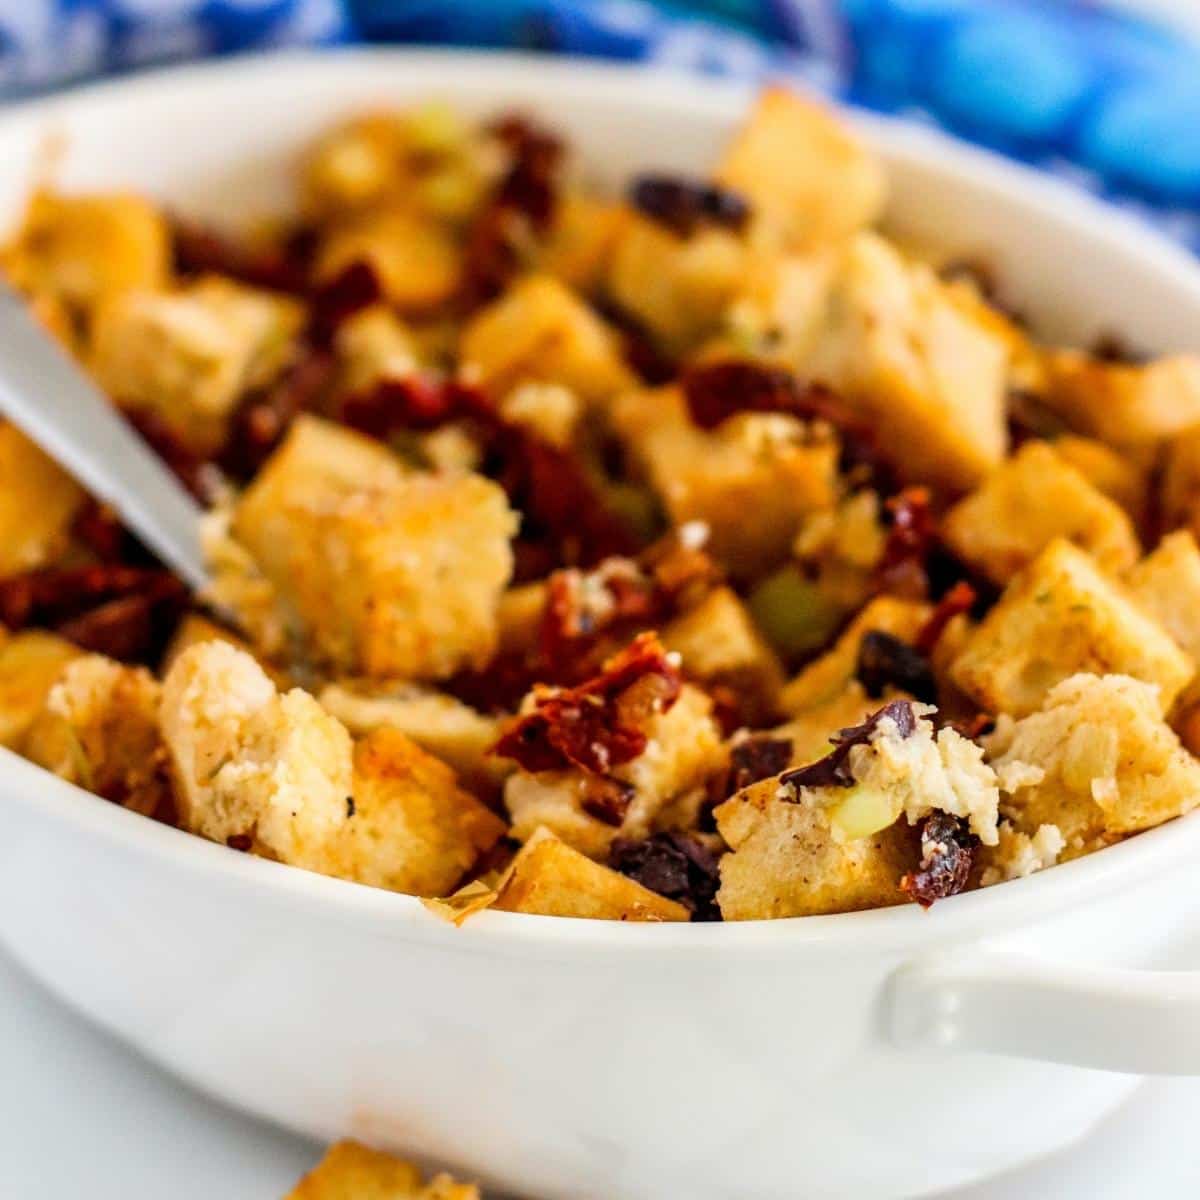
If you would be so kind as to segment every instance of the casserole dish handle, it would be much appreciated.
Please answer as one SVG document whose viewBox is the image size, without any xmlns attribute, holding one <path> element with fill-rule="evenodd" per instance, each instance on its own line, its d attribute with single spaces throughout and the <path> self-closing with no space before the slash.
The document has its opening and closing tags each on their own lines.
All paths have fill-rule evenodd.
<svg viewBox="0 0 1200 1200">
<path fill-rule="evenodd" d="M 903 966 L 892 975 L 885 998 L 886 1033 L 893 1045 L 907 1050 L 982 1051 L 1090 1068 L 1142 1075 L 1200 1075 L 1200 972 L 1167 972 L 1051 963 L 1031 956 L 983 949 L 925 959 Z"/>
</svg>

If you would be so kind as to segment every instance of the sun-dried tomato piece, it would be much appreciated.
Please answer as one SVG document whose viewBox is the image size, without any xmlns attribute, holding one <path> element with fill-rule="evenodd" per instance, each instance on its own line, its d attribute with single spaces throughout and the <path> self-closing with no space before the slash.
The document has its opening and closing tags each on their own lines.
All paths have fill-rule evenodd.
<svg viewBox="0 0 1200 1200">
<path fill-rule="evenodd" d="M 660 346 L 644 324 L 610 299 L 600 299 L 595 306 L 597 311 L 617 332 L 621 341 L 624 360 L 646 384 L 657 386 L 670 382 L 679 374 L 680 362 Z"/>
<path fill-rule="evenodd" d="M 616 838 L 610 850 L 609 866 L 649 889 L 684 905 L 697 921 L 713 921 L 722 919 L 715 900 L 719 884 L 718 858 L 701 840 L 684 833 L 671 831 L 654 834 L 642 840 Z"/>
<path fill-rule="evenodd" d="M 751 214 L 749 203 L 737 192 L 708 182 L 676 176 L 647 174 L 634 179 L 629 191 L 630 204 L 638 211 L 682 237 L 689 237 L 702 226 L 713 225 L 739 231 L 744 228 Z"/>
<path fill-rule="evenodd" d="M 331 343 L 341 325 L 362 310 L 379 301 L 383 295 L 382 283 L 371 264 L 363 260 L 356 260 L 345 267 L 335 276 L 324 282 L 313 291 L 310 301 L 308 335 L 314 346 L 325 347 Z"/>
<path fill-rule="evenodd" d="M 315 410 L 333 375 L 335 367 L 334 357 L 327 350 L 309 348 L 273 383 L 244 397 L 231 418 L 228 437 L 219 457 L 220 467 L 235 479 L 249 480 L 261 467 L 283 438 L 295 418 L 302 412 Z"/>
<path fill-rule="evenodd" d="M 965 580 L 958 580 L 942 597 L 929 618 L 918 633 L 914 641 L 915 648 L 927 656 L 933 651 L 949 623 L 958 615 L 970 612 L 978 597 L 976 589 Z"/>
<path fill-rule="evenodd" d="M 937 683 L 929 660 L 920 650 L 887 632 L 869 629 L 863 636 L 859 646 L 855 675 L 870 698 L 880 698 L 888 687 L 903 691 L 924 702 L 933 703 L 937 701 Z"/>
<path fill-rule="evenodd" d="M 25 573 L 0 580 L 0 623 L 12 629 L 35 625 L 52 625 L 75 616 L 111 599 L 152 590 L 162 585 L 163 578 L 174 579 L 169 573 L 160 569 L 111 564 L 98 564 L 71 568 L 48 568 Z"/>
<path fill-rule="evenodd" d="M 147 409 L 122 409 L 122 415 L 190 493 L 203 502 L 209 497 L 205 478 L 207 462 L 199 455 L 154 411 Z"/>
<path fill-rule="evenodd" d="M 744 360 L 726 360 L 689 366 L 683 373 L 681 381 L 685 398 L 693 423 L 706 430 L 715 428 L 739 412 L 795 412 L 801 407 L 801 390 L 793 374 L 785 368 Z"/>
<path fill-rule="evenodd" d="M 139 593 L 111 600 L 55 626 L 55 632 L 85 649 L 124 661 L 135 662 L 157 661 L 187 602 L 187 591 L 178 580 L 164 572 L 155 585 Z"/>
<path fill-rule="evenodd" d="M 102 563 L 114 563 L 125 560 L 135 549 L 135 543 L 123 526 L 117 513 L 112 508 L 89 497 L 77 513 L 72 523 L 72 535 L 97 557 Z"/>
<path fill-rule="evenodd" d="M 917 871 L 903 876 L 900 882 L 901 889 L 921 906 L 927 908 L 937 901 L 962 892 L 969 881 L 977 840 L 970 832 L 965 821 L 958 817 L 936 810 L 922 822 L 920 835 L 921 843 L 921 860 Z"/>
<path fill-rule="evenodd" d="M 782 773 L 780 782 L 793 788 L 850 787 L 856 783 L 849 769 L 849 755 L 853 747 L 867 744 L 883 719 L 890 719 L 895 725 L 900 737 L 908 738 L 916 729 L 917 717 L 909 701 L 897 700 L 888 703 L 867 718 L 861 724 L 843 729 L 830 739 L 835 748 L 826 756 L 816 762 Z"/>
<path fill-rule="evenodd" d="M 176 273 L 186 277 L 217 273 L 256 287 L 296 294 L 302 294 L 308 286 L 309 270 L 315 244 L 314 232 L 301 226 L 278 243 L 252 245 L 227 232 L 218 232 L 210 227 L 176 220 L 172 228 L 172 246 Z"/>
<path fill-rule="evenodd" d="M 637 758 L 648 744 L 644 726 L 653 715 L 669 710 L 678 698 L 682 683 L 678 664 L 666 653 L 653 632 L 637 637 L 627 648 L 609 660 L 599 675 L 573 689 L 544 689 L 536 696 L 533 711 L 517 719 L 493 747 L 493 753 L 513 759 L 530 772 L 577 768 L 605 776 L 614 767 Z"/>
<path fill-rule="evenodd" d="M 907 487 L 884 503 L 890 520 L 887 538 L 876 572 L 876 581 L 881 589 L 893 594 L 919 600 L 925 599 L 930 591 L 926 563 L 939 543 L 936 517 L 933 510 L 931 493 L 927 487 Z"/>
<path fill-rule="evenodd" d="M 407 376 L 381 379 L 370 388 L 344 398 L 340 407 L 340 418 L 344 424 L 384 440 L 400 430 L 429 431 L 454 420 L 475 419 L 489 427 L 498 425 L 499 417 L 489 399 L 477 388 L 429 374 L 415 373 Z"/>
</svg>

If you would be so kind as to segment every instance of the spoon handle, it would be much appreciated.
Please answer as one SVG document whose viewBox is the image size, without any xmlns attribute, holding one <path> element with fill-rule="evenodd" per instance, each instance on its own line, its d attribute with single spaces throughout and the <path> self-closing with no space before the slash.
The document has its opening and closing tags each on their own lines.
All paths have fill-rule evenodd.
<svg viewBox="0 0 1200 1200">
<path fill-rule="evenodd" d="M 208 578 L 200 541 L 201 507 L 127 423 L 112 404 L 38 324 L 23 301 L 11 288 L 0 282 L 0 413 L 24 432 L 98 500 L 111 506 L 151 550 L 195 590 L 204 586 Z"/>
</svg>

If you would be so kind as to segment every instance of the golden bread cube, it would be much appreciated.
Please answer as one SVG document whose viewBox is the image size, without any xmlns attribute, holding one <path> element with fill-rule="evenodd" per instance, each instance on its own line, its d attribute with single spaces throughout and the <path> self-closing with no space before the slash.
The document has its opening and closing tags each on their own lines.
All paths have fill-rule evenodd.
<svg viewBox="0 0 1200 1200">
<path fill-rule="evenodd" d="M 286 672 L 262 658 L 246 640 L 202 614 L 197 612 L 189 612 L 180 621 L 164 653 L 160 671 L 164 676 L 183 653 L 193 645 L 214 641 L 224 642 L 254 657 L 260 666 L 278 687 L 285 690 L 292 685 Z"/>
<path fill-rule="evenodd" d="M 12 424 L 0 420 L 0 578 L 45 566 L 67 548 L 73 520 L 84 500 L 84 491 L 59 466 Z"/>
<path fill-rule="evenodd" d="M 1200 551 L 1194 534 L 1187 530 L 1179 530 L 1164 537 L 1156 549 L 1131 568 L 1125 576 L 1124 582 L 1138 605 L 1151 616 L 1196 663 L 1200 666 Z M 1194 680 L 1180 700 L 1186 705 L 1200 699 Z"/>
<path fill-rule="evenodd" d="M 515 283 L 507 292 L 475 314 L 463 330 L 459 348 L 462 376 L 500 396 L 522 382 L 535 381 L 561 384 L 589 404 L 600 402 L 632 385 L 634 377 L 622 358 L 620 342 L 611 329 L 559 280 L 547 275 L 531 275 Z"/>
<path fill-rule="evenodd" d="M 1174 436 L 1200 424 L 1200 357 L 1183 355 L 1161 358 L 1146 364 L 1111 363 L 1077 350 L 1059 350 L 1046 353 L 1047 389 L 1042 399 L 1076 431 L 1116 445 L 1147 443 Z"/>
<path fill-rule="evenodd" d="M 863 233 L 850 240 L 835 272 L 818 334 L 796 364 L 801 375 L 828 384 L 846 397 L 874 427 L 893 460 L 913 480 L 953 491 L 971 488 L 1003 460 L 1007 446 L 1005 407 L 1009 348 L 993 328 L 958 305 L 930 267 L 909 261 L 877 234 Z"/>
<path fill-rule="evenodd" d="M 357 116 L 330 129 L 310 148 L 301 167 L 302 186 L 308 211 L 319 217 L 339 217 L 350 211 L 371 207 L 394 194 L 402 179 L 407 143 L 404 119 L 400 113 L 378 112 Z"/>
<path fill-rule="evenodd" d="M 1125 511 L 1086 480 L 1080 472 L 1063 460 L 1047 442 L 1029 441 L 985 478 L 978 488 L 953 507 L 944 519 L 943 536 L 958 556 L 1001 586 L 1059 536 L 1088 551 L 1102 570 L 1117 573 L 1132 565 L 1141 553 L 1134 527 Z"/>
<path fill-rule="evenodd" d="M 847 123 L 821 103 L 779 86 L 764 89 L 750 115 L 724 153 L 715 172 L 717 181 L 741 194 L 752 205 L 754 212 L 776 224 L 792 242 L 811 245 L 843 237 L 873 223 L 881 214 L 886 197 L 886 177 L 881 163 Z"/>
<path fill-rule="evenodd" d="M 341 673 L 393 678 L 444 678 L 465 665 L 481 666 L 492 655 L 497 639 L 496 606 L 514 565 L 509 539 L 516 531 L 516 520 L 500 487 L 479 475 L 409 472 L 384 446 L 314 417 L 300 420 L 239 501 L 232 524 L 233 533 L 274 586 L 314 658 Z"/>
<path fill-rule="evenodd" d="M 675 525 L 702 520 L 709 528 L 708 550 L 737 578 L 753 578 L 785 558 L 805 516 L 833 506 L 837 498 L 837 439 L 815 431 L 791 415 L 775 413 L 738 413 L 711 431 L 695 426 L 678 387 L 624 393 L 614 403 L 611 414 L 613 425 L 635 463 L 644 472 Z"/>
<path fill-rule="evenodd" d="M 538 260 L 539 270 L 557 278 L 576 292 L 591 293 L 599 287 L 629 214 L 623 206 L 571 191 L 560 197 L 550 228 L 540 249 Z"/>
<path fill-rule="evenodd" d="M 1074 467 L 1098 490 L 1122 507 L 1134 523 L 1135 528 L 1141 528 L 1146 521 L 1149 499 L 1149 486 L 1146 467 L 1129 453 L 1123 453 L 1095 439 L 1069 434 L 1055 438 L 1052 446 L 1059 457 Z"/>
<path fill-rule="evenodd" d="M 1023 716 L 1037 709 L 1053 686 L 1077 673 L 1124 674 L 1157 686 L 1161 712 L 1166 712 L 1194 673 L 1195 663 L 1156 620 L 1152 619 L 1117 581 L 1105 575 L 1087 553 L 1061 538 L 1054 541 L 1009 584 L 1001 598 L 972 633 L 950 667 L 952 682 L 987 711 Z"/>
<path fill-rule="evenodd" d="M 31 630 L 0 638 L 0 746 L 18 750 L 27 731 L 42 709 L 47 696 L 65 666 L 82 653 L 76 646 L 52 633 L 40 630 Z"/>
<path fill-rule="evenodd" d="M 417 346 L 410 330 L 389 307 L 383 304 L 373 304 L 356 313 L 338 327 L 334 340 L 339 366 L 339 387 L 346 394 L 368 391 L 380 381 L 405 378 L 415 373 L 420 365 Z"/>
<path fill-rule="evenodd" d="M 355 1141 L 345 1140 L 331 1146 L 320 1163 L 301 1180 L 284 1200 L 481 1200 L 481 1193 L 476 1186 L 457 1182 L 445 1174 L 438 1174 L 424 1184 L 421 1173 L 416 1167 L 389 1154 L 369 1148 Z"/>
<path fill-rule="evenodd" d="M 1066 842 L 1064 857 L 1077 857 L 1123 835 L 1152 827 L 1191 810 L 1200 800 L 1200 763 L 1181 746 L 1178 737 L 1162 719 L 1160 699 L 1151 685 L 1123 675 L 1078 674 L 1059 683 L 1048 693 L 1039 709 L 1015 722 L 999 725 L 989 744 L 994 767 L 1001 774 L 1008 763 L 1017 762 L 1039 767 L 1043 776 L 1017 788 L 1005 801 L 1005 811 L 1017 829 L 1031 835 L 1042 825 L 1056 825 Z"/>
<path fill-rule="evenodd" d="M 165 749 L 158 729 L 159 683 L 145 668 L 126 665 L 94 653 L 70 660 L 63 668 L 21 743 L 24 755 L 63 778 L 143 815 L 169 815 L 172 804 Z"/>
<path fill-rule="evenodd" d="M 1162 472 L 1160 497 L 1161 517 L 1166 528 L 1188 526 L 1200 537 L 1200 428 L 1172 439 L 1166 445 Z"/>
<path fill-rule="evenodd" d="M 56 297 L 78 314 L 88 316 L 95 305 L 108 296 L 130 289 L 154 289 L 163 287 L 170 275 L 171 239 L 165 218 L 145 198 L 127 193 L 108 193 L 65 195 L 41 188 L 32 196 L 21 227 L 12 243 L 0 251 L 0 267 L 21 291 Z"/>
<path fill-rule="evenodd" d="M 416 895 L 435 897 L 449 894 L 482 856 L 507 832 L 505 823 L 473 796 L 459 788 L 454 771 L 395 728 L 381 728 L 368 734 L 354 746 L 353 808 L 331 847 L 327 873 L 373 886 Z"/>
<path fill-rule="evenodd" d="M 93 327 L 90 368 L 100 386 L 123 406 L 155 413 L 202 457 L 214 453 L 224 444 L 232 412 L 246 392 L 269 384 L 290 361 L 304 318 L 303 308 L 296 300 L 212 275 L 175 291 L 126 290 L 98 307 Z"/>
<path fill-rule="evenodd" d="M 589 858 L 543 828 L 532 835 L 515 857 L 506 874 L 493 907 L 500 910 L 558 917 L 644 922 L 690 920 L 690 913 L 684 906 L 658 894 L 616 871 Z"/>
</svg>

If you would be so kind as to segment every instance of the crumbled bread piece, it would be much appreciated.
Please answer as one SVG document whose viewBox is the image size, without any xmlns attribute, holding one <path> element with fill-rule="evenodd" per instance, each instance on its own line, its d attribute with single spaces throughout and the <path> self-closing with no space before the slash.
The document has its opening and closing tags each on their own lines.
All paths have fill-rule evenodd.
<svg viewBox="0 0 1200 1200">
<path fill-rule="evenodd" d="M 585 856 L 544 828 L 539 828 L 527 841 L 510 866 L 493 907 L 500 910 L 549 916 L 626 921 L 688 921 L 691 913 L 682 905 L 657 894 L 631 879 Z"/>
<path fill-rule="evenodd" d="M 391 207 L 367 212 L 332 229 L 323 240 L 317 255 L 314 270 L 318 282 L 330 282 L 356 263 L 366 263 L 377 277 L 385 300 L 402 313 L 420 315 L 448 301 L 459 286 L 462 270 L 461 251 L 444 224 L 403 207 Z"/>
<path fill-rule="evenodd" d="M 67 548 L 73 519 L 84 501 L 84 492 L 61 468 L 13 425 L 0 420 L 0 578 L 47 565 Z"/>
<path fill-rule="evenodd" d="M 727 307 L 743 283 L 748 263 L 748 250 L 743 239 L 727 229 L 702 228 L 685 238 L 658 222 L 631 212 L 622 224 L 609 258 L 606 285 L 615 304 L 669 349 L 682 352 L 716 329 Z"/>
<path fill-rule="evenodd" d="M 354 736 L 359 737 L 381 728 L 396 728 L 428 752 L 447 762 L 472 787 L 491 792 L 509 775 L 510 762 L 488 754 L 500 733 L 501 718 L 481 714 L 450 695 L 428 688 L 402 683 L 389 684 L 358 680 L 344 680 L 326 686 L 319 694 L 321 704 L 343 722 Z"/>
<path fill-rule="evenodd" d="M 1200 357 L 1185 355 L 1162 358 L 1144 365 L 1101 361 L 1082 351 L 1062 350 L 1046 353 L 1047 389 L 1043 399 L 1077 431 L 1116 445 L 1152 442 L 1171 437 L 1200 424 Z"/>
<path fill-rule="evenodd" d="M 1002 722 L 987 744 L 998 773 L 1017 760 L 1043 769 L 1041 779 L 1016 788 L 1003 807 L 1017 831 L 1033 835 L 1041 825 L 1056 825 L 1065 841 L 1064 858 L 1077 857 L 1125 834 L 1149 828 L 1191 810 L 1200 800 L 1200 763 L 1182 748 L 1174 732 L 1164 723 L 1155 687 L 1127 676 L 1078 674 L 1061 682 L 1048 693 L 1040 709 L 1015 722 Z"/>
<path fill-rule="evenodd" d="M 1009 821 L 1002 821 L 999 827 L 999 838 L 997 846 L 983 848 L 980 853 L 980 884 L 985 887 L 1029 876 L 1056 864 L 1067 845 L 1061 831 L 1053 824 L 1039 825 L 1032 835 L 1016 830 Z"/>
<path fill-rule="evenodd" d="M 420 896 L 442 896 L 451 892 L 474 865 L 506 833 L 505 823 L 475 798 L 458 787 L 454 771 L 395 728 L 380 728 L 364 737 L 354 748 L 353 807 L 331 847 L 326 873 L 373 886 Z"/>
<path fill-rule="evenodd" d="M 33 194 L 16 238 L 0 252 L 0 266 L 14 285 L 22 290 L 59 299 L 76 313 L 87 316 L 99 301 L 126 289 L 162 287 L 170 274 L 170 237 L 164 217 L 146 198 L 124 193 L 65 195 L 41 188 Z"/>
<path fill-rule="evenodd" d="M 501 415 L 509 421 L 527 428 L 543 440 L 561 448 L 569 447 L 583 412 L 583 405 L 575 393 L 561 384 L 529 382 L 517 386 L 503 397 L 499 405 Z"/>
<path fill-rule="evenodd" d="M 351 740 L 345 728 L 309 695 L 298 688 L 281 696 L 252 657 L 225 643 L 215 641 L 195 645 L 182 654 L 165 677 L 160 712 L 160 726 L 171 757 L 181 826 L 217 842 L 244 842 L 258 854 L 327 873 L 330 842 L 348 819 L 347 800 L 352 794 Z"/>
<path fill-rule="evenodd" d="M 1053 686 L 1079 672 L 1127 674 L 1157 686 L 1160 710 L 1165 712 L 1194 673 L 1195 664 L 1158 623 L 1150 618 L 1115 580 L 1105 576 L 1086 553 L 1063 539 L 1055 540 L 1015 578 L 970 637 L 949 668 L 954 683 L 988 712 L 1021 716 L 1036 710 Z"/>
<path fill-rule="evenodd" d="M 154 412 L 201 457 L 214 453 L 225 443 L 232 412 L 247 391 L 265 386 L 289 363 L 304 317 L 302 305 L 291 298 L 245 286 L 222 277 L 212 275 L 174 291 L 126 290 L 99 307 L 94 322 L 89 367 L 103 389 L 127 407 Z"/>
<path fill-rule="evenodd" d="M 391 1155 L 371 1149 L 357 1142 L 345 1140 L 331 1146 L 320 1163 L 301 1180 L 284 1200 L 481 1200 L 479 1189 L 473 1185 L 458 1183 L 446 1174 L 438 1174 L 426 1183 L 422 1183 L 422 1174 L 416 1167 Z"/>
<path fill-rule="evenodd" d="M 738 192 L 751 203 L 755 213 L 776 224 L 792 242 L 815 245 L 842 237 L 873 223 L 882 212 L 887 190 L 885 172 L 875 155 L 842 120 L 822 104 L 782 87 L 769 87 L 761 93 L 756 106 L 722 156 L 715 173 L 718 182 Z"/>
<path fill-rule="evenodd" d="M 781 663 L 756 628 L 743 602 L 731 588 L 719 587 L 712 590 L 696 605 L 668 622 L 660 633 L 666 649 L 678 652 L 690 677 L 712 684 L 726 684 L 753 698 L 757 709 L 764 715 L 774 711 L 783 676 Z"/>
<path fill-rule="evenodd" d="M 855 674 L 860 645 L 865 634 L 872 631 L 887 633 L 904 641 L 911 641 L 926 623 L 932 611 L 929 605 L 884 595 L 874 598 L 858 613 L 830 650 L 803 668 L 784 688 L 780 695 L 780 707 L 784 713 L 800 714 L 811 708 L 840 698 Z"/>
<path fill-rule="evenodd" d="M 972 487 L 1003 460 L 1007 445 L 1005 416 L 1008 346 L 987 323 L 975 319 L 951 298 L 934 272 L 923 264 L 906 262 L 895 248 L 876 234 L 863 232 L 850 241 L 837 268 L 816 337 L 795 364 L 801 375 L 833 386 L 874 425 L 891 458 L 908 478 L 953 491 Z"/>
<path fill-rule="evenodd" d="M 533 381 L 562 384 L 591 405 L 631 386 L 634 378 L 622 358 L 618 338 L 593 311 L 558 280 L 546 275 L 531 275 L 516 283 L 502 296 L 477 313 L 462 331 L 460 347 L 462 377 L 481 384 L 496 394 L 502 394 L 522 382 Z"/>
<path fill-rule="evenodd" d="M 1074 435 L 1064 435 L 1054 439 L 1053 448 L 1060 458 L 1072 465 L 1098 490 L 1123 508 L 1138 529 L 1143 528 L 1148 514 L 1149 496 L 1148 471 L 1137 455 L 1120 452 L 1098 440 Z"/>
<path fill-rule="evenodd" d="M 42 709 L 47 695 L 65 666 L 83 652 L 64 639 L 43 630 L 30 630 L 0 638 L 0 746 L 18 749 L 27 730 Z"/>
<path fill-rule="evenodd" d="M 27 757 L 67 780 L 143 815 L 168 815 L 171 807 L 171 791 L 166 768 L 166 754 L 158 728 L 159 684 L 145 668 L 125 665 L 100 655 L 88 655 L 67 661 L 21 743 L 21 751 Z"/>
<path fill-rule="evenodd" d="M 613 425 L 635 462 L 639 463 L 676 526 L 700 520 L 710 527 L 710 552 L 739 577 L 753 577 L 783 560 L 806 515 L 832 506 L 836 500 L 838 445 L 832 434 L 820 433 L 788 414 L 738 413 L 709 432 L 693 424 L 680 389 L 673 387 L 651 391 L 630 392 L 618 398 L 612 409 Z"/>
<path fill-rule="evenodd" d="M 500 487 L 481 476 L 410 473 L 383 446 L 315 418 L 302 418 L 239 500 L 232 531 L 276 590 L 312 657 L 340 672 L 390 678 L 442 678 L 467 665 L 481 666 L 491 656 L 497 641 L 496 604 L 513 568 L 509 541 L 517 522 Z"/>
<path fill-rule="evenodd" d="M 590 814 L 584 807 L 597 780 L 581 769 L 530 772 L 519 769 L 506 780 L 504 798 L 512 820 L 512 835 L 525 842 L 542 826 L 591 858 L 604 859 L 615 837 L 640 838 L 649 835 L 656 814 L 673 798 L 703 783 L 721 759 L 721 738 L 711 715 L 711 699 L 697 688 L 685 685 L 672 708 L 650 716 L 645 732 L 649 740 L 645 751 L 638 757 L 613 769 L 612 777 L 632 788 L 632 798 L 622 820 L 615 825 Z"/>
<path fill-rule="evenodd" d="M 366 391 L 382 380 L 400 379 L 410 376 L 419 368 L 419 356 L 415 341 L 409 329 L 390 308 L 383 304 L 373 304 L 354 314 L 337 328 L 334 343 L 340 369 L 339 387 L 346 394 Z"/>
<path fill-rule="evenodd" d="M 214 641 L 224 642 L 256 658 L 259 664 L 279 689 L 286 689 L 292 685 L 287 673 L 259 656 L 256 651 L 246 640 L 198 612 L 188 612 L 179 623 L 166 649 L 161 666 L 161 672 L 164 676 L 183 653 L 193 645 Z"/>
<path fill-rule="evenodd" d="M 1047 443 L 1031 440 L 987 476 L 977 489 L 949 510 L 942 527 L 947 542 L 958 555 L 1001 586 L 1057 537 L 1062 537 L 1088 551 L 1102 570 L 1119 573 L 1138 559 L 1141 550 L 1131 520 L 1119 506 L 1094 487 Z"/>
</svg>

